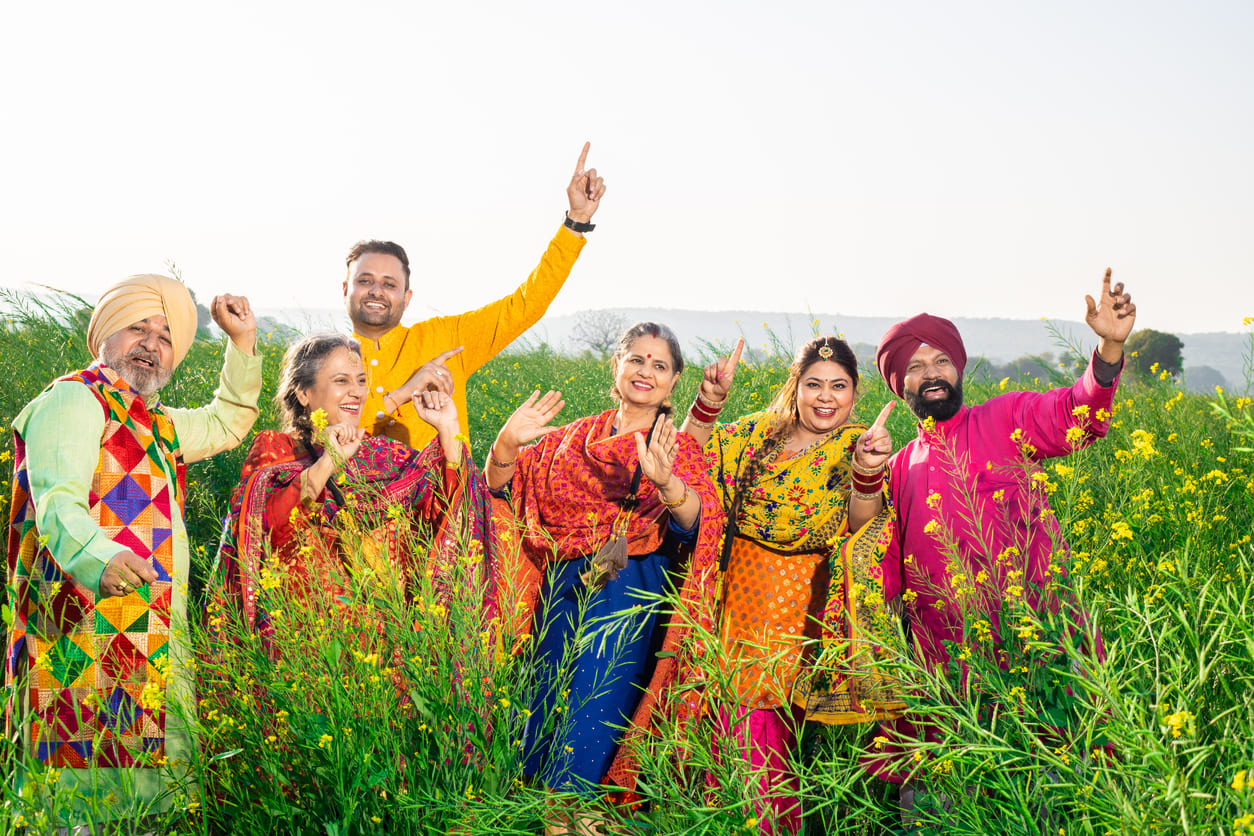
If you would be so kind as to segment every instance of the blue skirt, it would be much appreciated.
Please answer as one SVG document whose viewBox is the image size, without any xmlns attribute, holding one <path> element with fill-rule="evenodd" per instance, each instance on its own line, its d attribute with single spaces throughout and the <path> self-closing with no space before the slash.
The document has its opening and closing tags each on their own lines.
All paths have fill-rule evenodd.
<svg viewBox="0 0 1254 836">
<path fill-rule="evenodd" d="M 695 539 L 696 531 L 682 532 L 672 525 L 657 553 L 630 557 L 627 567 L 601 589 L 592 592 L 579 576 L 590 567 L 587 559 L 567 561 L 549 568 L 533 633 L 538 637 L 536 687 L 522 741 L 525 773 L 555 790 L 595 795 L 642 694 L 652 675 L 666 629 L 657 603 L 639 598 L 638 591 L 659 595 L 669 590 L 672 565 L 682 543 Z M 577 639 L 565 664 L 562 658 Z"/>
</svg>

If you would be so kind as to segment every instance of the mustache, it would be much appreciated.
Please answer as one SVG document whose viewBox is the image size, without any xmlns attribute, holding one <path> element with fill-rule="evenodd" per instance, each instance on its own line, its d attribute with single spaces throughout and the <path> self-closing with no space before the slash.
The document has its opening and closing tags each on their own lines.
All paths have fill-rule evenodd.
<svg viewBox="0 0 1254 836">
<path fill-rule="evenodd" d="M 944 391 L 948 396 L 952 396 L 956 394 L 956 389 L 946 381 L 942 380 L 923 382 L 918 388 L 918 394 L 922 395 L 930 391 L 939 390 Z"/>
<path fill-rule="evenodd" d="M 160 371 L 162 368 L 160 360 L 160 356 L 156 353 L 147 351 L 141 347 L 135 347 L 128 352 L 125 357 L 126 360 L 141 359 L 150 362 L 155 370 Z"/>
</svg>

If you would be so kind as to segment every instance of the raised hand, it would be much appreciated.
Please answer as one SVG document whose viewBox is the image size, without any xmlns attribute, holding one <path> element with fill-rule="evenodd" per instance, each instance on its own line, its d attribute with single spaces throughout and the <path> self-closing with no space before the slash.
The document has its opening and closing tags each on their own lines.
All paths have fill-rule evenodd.
<svg viewBox="0 0 1254 836">
<path fill-rule="evenodd" d="M 674 463 L 678 450 L 678 431 L 668 415 L 659 414 L 654 423 L 652 437 L 646 446 L 644 431 L 633 433 L 642 475 L 649 479 L 660 491 L 670 482 Z"/>
<path fill-rule="evenodd" d="M 133 593 L 138 586 L 156 581 L 158 576 L 150 560 L 146 560 L 129 550 L 119 551 L 109 562 L 100 579 L 98 591 L 100 597 L 122 597 Z"/>
<path fill-rule="evenodd" d="M 325 431 L 324 455 L 329 455 L 334 466 L 334 470 L 339 470 L 346 462 L 354 457 L 359 449 L 366 435 L 365 429 L 358 426 L 351 426 L 345 423 L 341 423 L 328 426 Z"/>
<path fill-rule="evenodd" d="M 538 389 L 515 410 L 500 431 L 495 446 L 498 457 L 508 454 L 512 457 L 518 448 L 561 428 L 548 426 L 566 404 L 558 391 L 550 391 L 541 396 Z"/>
<path fill-rule="evenodd" d="M 455 390 L 455 383 L 451 372 L 446 365 L 449 359 L 463 351 L 464 345 L 443 352 L 417 369 L 400 389 L 390 395 L 398 405 L 413 398 L 415 394 L 424 391 L 438 391 L 451 396 Z"/>
<path fill-rule="evenodd" d="M 241 351 L 250 355 L 254 353 L 256 339 L 257 323 L 247 297 L 224 294 L 214 297 L 209 310 L 214 321 Z"/>
<path fill-rule="evenodd" d="M 1103 359 L 1111 363 L 1118 363 L 1122 355 L 1122 348 L 1135 324 L 1136 308 L 1129 294 L 1124 292 L 1124 284 L 1120 282 L 1111 287 L 1112 271 L 1108 268 L 1105 273 L 1099 300 L 1095 301 L 1090 295 L 1085 296 L 1087 308 L 1085 321 L 1100 339 L 1099 352 Z"/>
<path fill-rule="evenodd" d="M 603 178 L 599 177 L 595 168 L 585 169 L 586 160 L 590 147 L 590 142 L 585 142 L 579 157 L 567 191 L 569 206 L 568 217 L 577 222 L 588 222 L 599 208 L 599 202 L 606 189 Z"/>
<path fill-rule="evenodd" d="M 459 429 L 458 417 L 456 408 L 453 398 L 442 391 L 426 390 L 413 393 L 411 400 L 415 411 L 421 419 L 439 432 L 450 430 L 455 434 Z"/>
<path fill-rule="evenodd" d="M 729 393 L 744 346 L 744 339 L 740 338 L 732 352 L 727 356 L 721 358 L 706 366 L 699 388 L 700 395 L 710 402 L 717 404 L 725 401 Z"/>
<path fill-rule="evenodd" d="M 886 423 L 896 404 L 896 400 L 890 400 L 881 410 L 874 422 L 855 442 L 854 461 L 863 468 L 869 470 L 877 469 L 884 465 L 892 454 L 892 439 L 886 427 Z"/>
<path fill-rule="evenodd" d="M 433 390 L 426 390 L 413 393 L 412 400 L 415 411 L 422 420 L 435 428 L 447 461 L 453 464 L 461 463 L 463 455 L 463 444 L 457 437 L 460 429 L 456 407 L 452 397 L 444 392 Z"/>
</svg>

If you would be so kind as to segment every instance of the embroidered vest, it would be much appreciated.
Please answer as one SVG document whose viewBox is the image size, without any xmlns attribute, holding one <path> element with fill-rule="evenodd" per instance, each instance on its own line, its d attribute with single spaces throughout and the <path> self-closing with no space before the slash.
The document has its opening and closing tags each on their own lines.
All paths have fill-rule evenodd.
<svg viewBox="0 0 1254 836">
<path fill-rule="evenodd" d="M 74 581 L 59 568 L 36 527 L 36 510 L 30 494 L 25 441 L 14 431 L 15 460 L 7 557 L 13 621 L 6 656 L 6 684 L 11 692 L 6 718 L 11 740 L 14 725 L 28 719 L 15 716 L 14 686 L 24 684 L 29 694 L 31 752 L 45 765 L 76 768 L 154 766 L 163 758 L 165 737 L 164 684 L 168 676 L 173 562 L 173 513 L 183 514 L 185 472 L 173 423 L 159 404 L 149 407 L 110 368 L 97 364 L 59 379 L 85 384 L 100 403 L 106 420 L 87 502 L 90 516 L 120 547 L 152 560 L 159 579 L 124 597 L 102 598 Z"/>
</svg>

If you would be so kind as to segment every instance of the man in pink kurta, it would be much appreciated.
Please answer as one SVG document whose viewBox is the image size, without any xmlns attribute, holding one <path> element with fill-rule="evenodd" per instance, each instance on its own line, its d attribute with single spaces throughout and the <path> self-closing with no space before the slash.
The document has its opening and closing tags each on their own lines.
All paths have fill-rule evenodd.
<svg viewBox="0 0 1254 836">
<path fill-rule="evenodd" d="M 1023 572 L 1008 582 L 1021 585 L 1025 601 L 1040 605 L 1052 554 L 1065 543 L 1042 491 L 1030 487 L 1023 466 L 1066 454 L 1105 435 L 1123 358 L 1123 345 L 1135 320 L 1135 308 L 1120 282 L 1112 291 L 1107 270 L 1100 303 L 1087 296 L 1087 321 L 1100 343 L 1082 377 L 1073 386 L 1043 392 L 1007 392 L 973 408 L 963 405 L 961 383 L 967 355 L 956 327 L 950 321 L 923 313 L 891 327 L 880 342 L 876 362 L 890 389 L 905 400 L 920 421 L 918 436 L 892 457 L 889 464 L 892 499 L 897 512 L 897 533 L 883 561 L 885 599 L 902 596 L 916 643 L 929 666 L 942 666 L 949 660 L 943 642 L 961 640 L 962 618 L 944 542 L 955 544 L 967 586 L 982 569 L 1004 582 L 1007 571 Z"/>
</svg>

